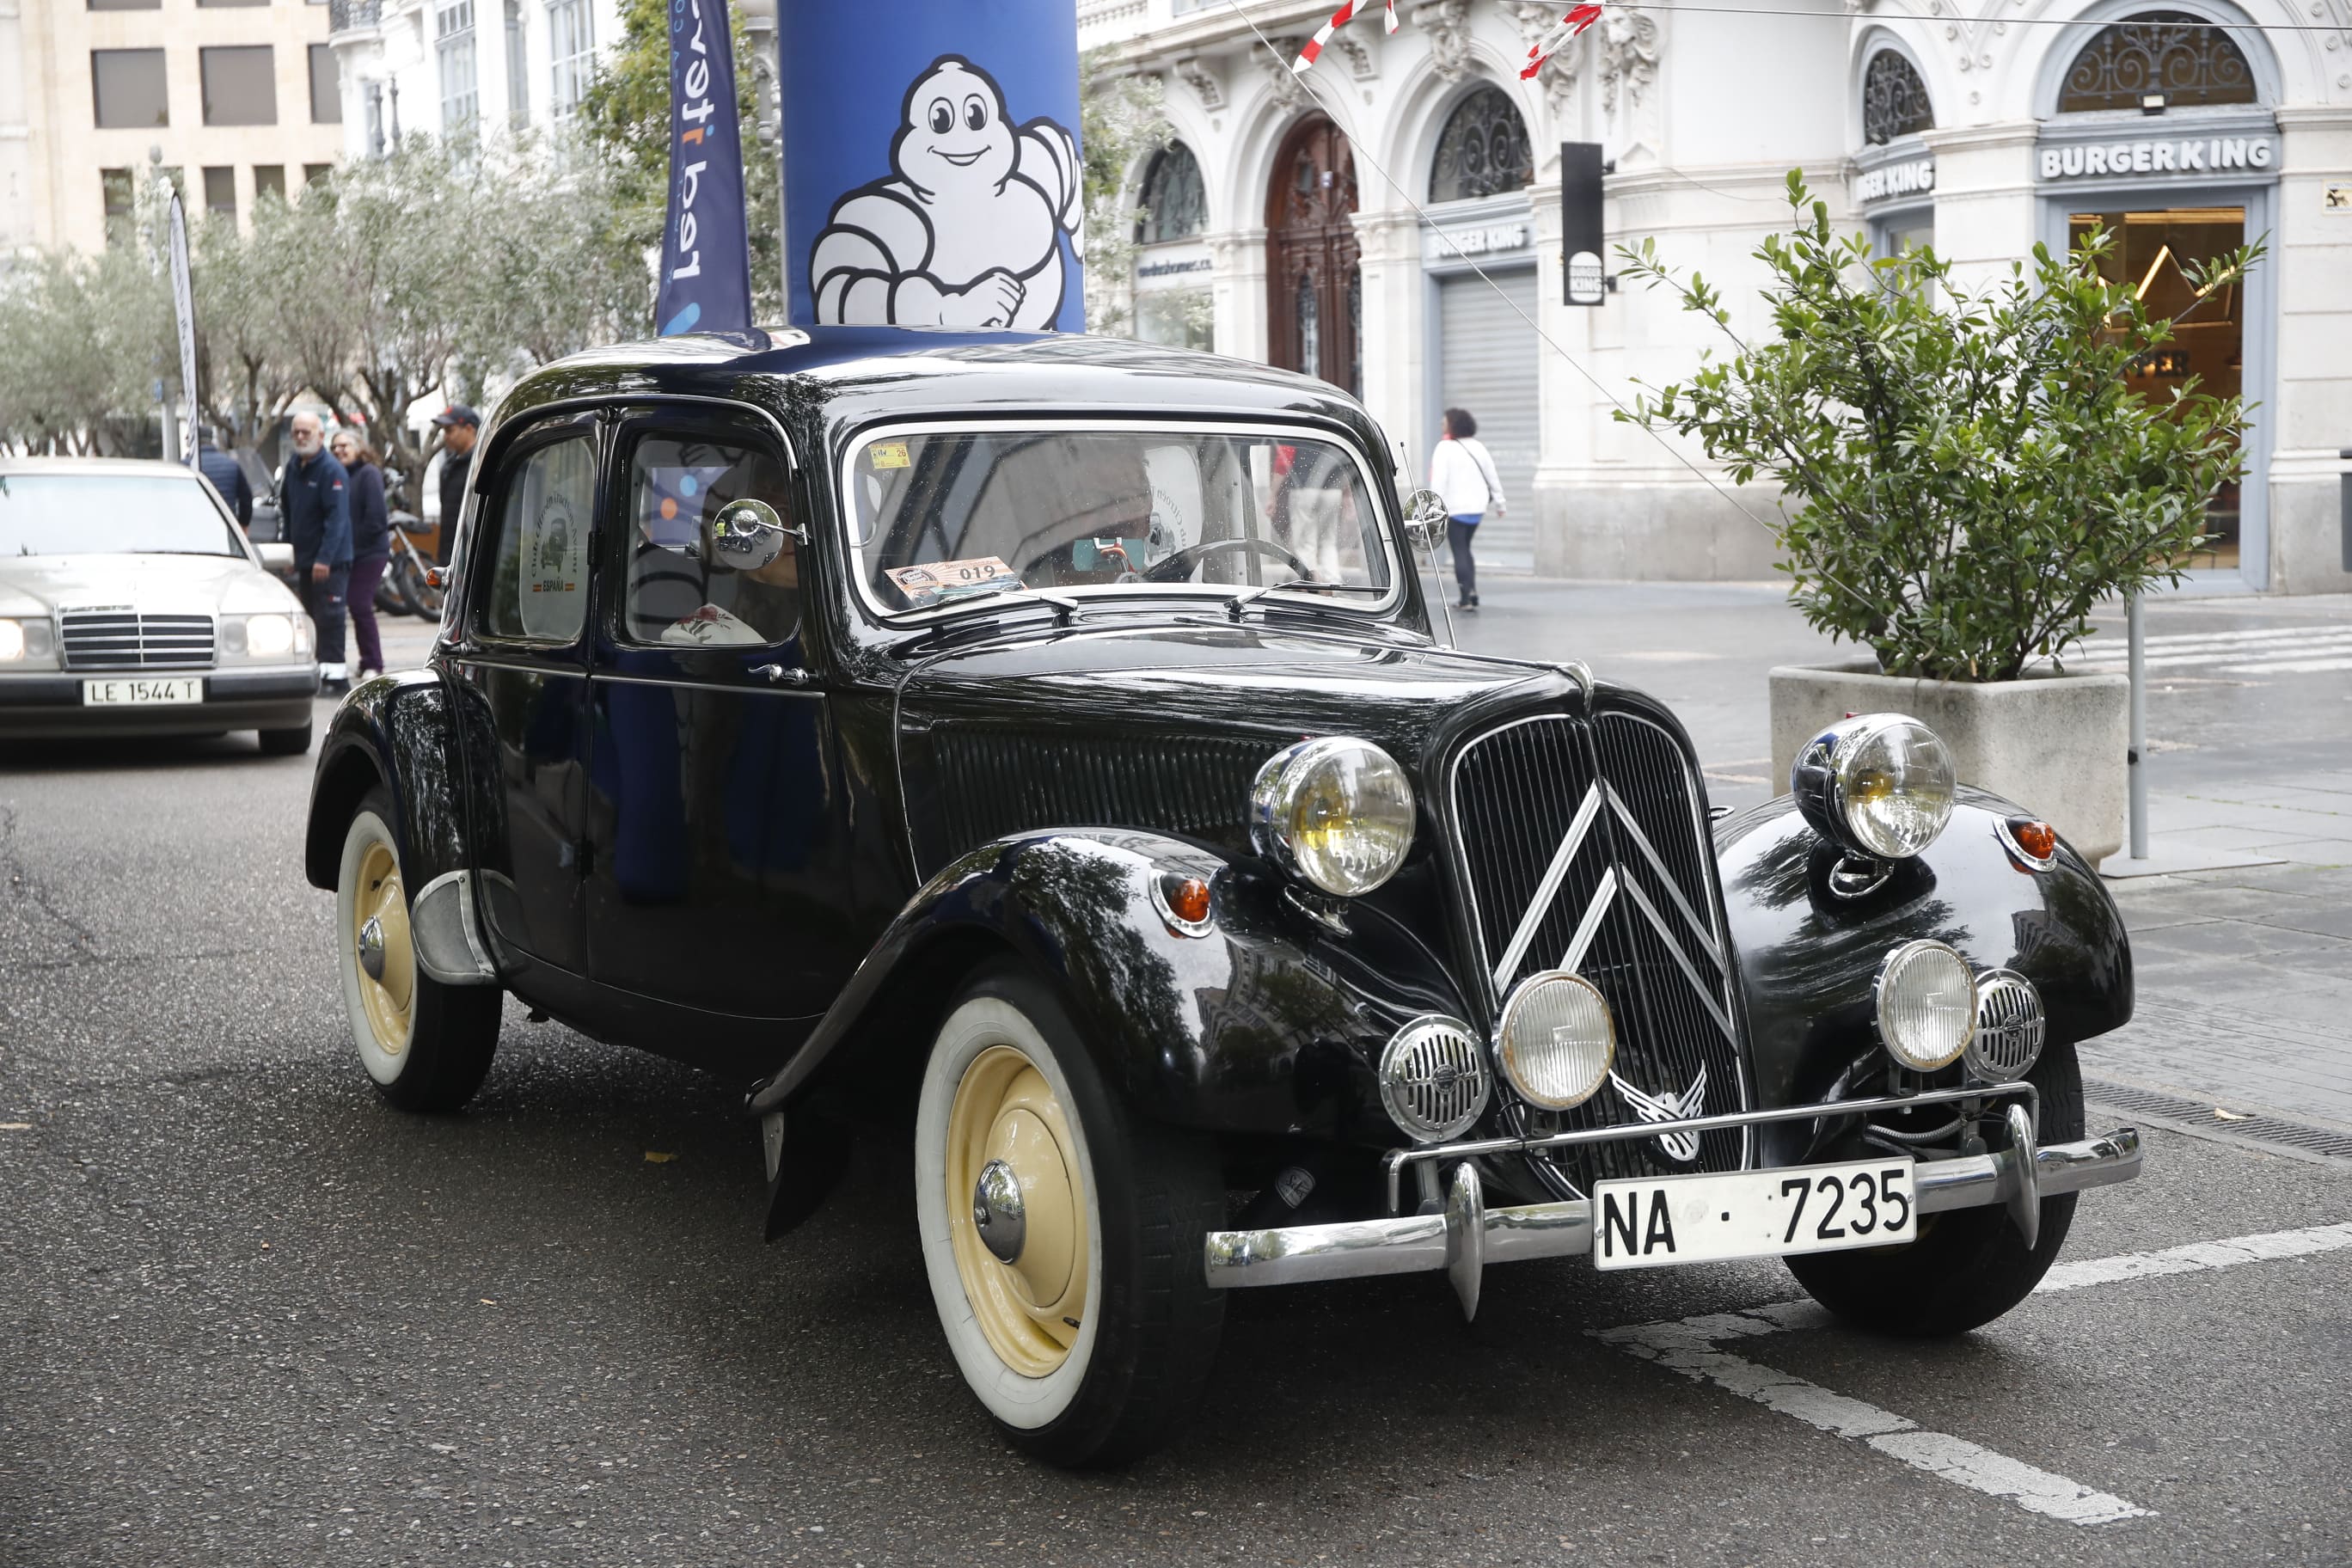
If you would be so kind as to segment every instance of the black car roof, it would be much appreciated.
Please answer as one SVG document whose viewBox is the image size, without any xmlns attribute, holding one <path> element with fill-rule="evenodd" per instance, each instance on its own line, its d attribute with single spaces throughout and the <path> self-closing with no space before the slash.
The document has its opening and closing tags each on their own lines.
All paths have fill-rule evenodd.
<svg viewBox="0 0 2352 1568">
<path fill-rule="evenodd" d="M 554 363 L 528 375 L 501 404 L 494 426 L 551 400 L 661 393 L 735 398 L 809 412 L 807 394 L 816 393 L 826 425 L 956 410 L 1078 408 L 1202 416 L 1316 417 L 1354 428 L 1370 442 L 1378 435 L 1358 403 L 1325 382 L 1263 364 L 1188 350 L 1095 335 L 961 331 L 888 327 L 822 327 L 719 334 L 691 334 L 592 350 Z"/>
</svg>

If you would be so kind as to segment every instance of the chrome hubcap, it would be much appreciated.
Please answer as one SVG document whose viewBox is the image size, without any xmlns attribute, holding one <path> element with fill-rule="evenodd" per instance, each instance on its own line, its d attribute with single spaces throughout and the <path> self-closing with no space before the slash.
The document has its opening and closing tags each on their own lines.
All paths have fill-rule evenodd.
<svg viewBox="0 0 2352 1568">
<path fill-rule="evenodd" d="M 380 920 L 371 916 L 362 926 L 357 938 L 358 960 L 364 973 L 373 980 L 382 984 L 385 970 L 385 939 Z"/>
<path fill-rule="evenodd" d="M 1025 1238 L 1025 1215 L 1019 1183 L 1010 1165 L 1002 1160 L 992 1160 L 983 1167 L 975 1187 L 972 1210 L 974 1226 L 985 1248 L 1001 1262 L 1010 1266 L 1020 1258 Z"/>
</svg>

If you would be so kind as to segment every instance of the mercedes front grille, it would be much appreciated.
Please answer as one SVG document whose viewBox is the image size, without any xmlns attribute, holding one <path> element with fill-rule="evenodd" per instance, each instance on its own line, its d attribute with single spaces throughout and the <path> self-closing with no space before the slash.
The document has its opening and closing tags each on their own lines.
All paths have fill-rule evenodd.
<svg viewBox="0 0 2352 1568">
<path fill-rule="evenodd" d="M 210 616 L 79 613 L 62 616 L 62 636 L 65 667 L 69 669 L 132 671 L 208 668 L 215 660 L 215 623 Z"/>
</svg>

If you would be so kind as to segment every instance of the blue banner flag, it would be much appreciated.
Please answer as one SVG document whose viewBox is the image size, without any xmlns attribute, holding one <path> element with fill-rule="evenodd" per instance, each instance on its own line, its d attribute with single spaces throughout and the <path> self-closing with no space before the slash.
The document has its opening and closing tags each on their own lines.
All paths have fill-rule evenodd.
<svg viewBox="0 0 2352 1568">
<path fill-rule="evenodd" d="M 693 331 L 745 331 L 752 325 L 745 199 L 732 45 L 725 0 L 669 0 L 670 86 L 670 173 L 656 318 L 661 336 Z"/>
<path fill-rule="evenodd" d="M 794 324 L 847 322 L 1083 331 L 1083 211 L 1076 9 L 1068 0 L 896 0 L 880 6 L 801 1 L 778 6 L 790 316 Z"/>
</svg>

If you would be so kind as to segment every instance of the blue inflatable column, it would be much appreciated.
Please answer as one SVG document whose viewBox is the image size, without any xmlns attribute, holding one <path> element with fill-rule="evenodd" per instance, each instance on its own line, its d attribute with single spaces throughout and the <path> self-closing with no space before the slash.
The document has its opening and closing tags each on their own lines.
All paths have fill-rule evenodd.
<svg viewBox="0 0 2352 1568">
<path fill-rule="evenodd" d="M 901 0 L 879 5 L 786 0 L 777 18 L 791 318 L 794 324 L 875 323 L 1082 331 L 1082 197 L 1076 17 L 1070 0 Z"/>
</svg>

